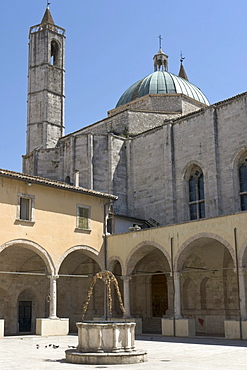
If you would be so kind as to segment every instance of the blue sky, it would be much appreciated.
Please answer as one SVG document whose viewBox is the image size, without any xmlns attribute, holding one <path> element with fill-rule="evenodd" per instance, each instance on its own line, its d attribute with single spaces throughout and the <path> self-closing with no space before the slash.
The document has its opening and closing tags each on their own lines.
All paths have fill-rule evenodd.
<svg viewBox="0 0 247 370">
<path fill-rule="evenodd" d="M 108 111 L 114 107 L 122 93 L 132 84 L 153 71 L 153 55 L 159 50 L 158 34 L 163 36 L 162 49 L 169 57 L 169 71 L 177 75 L 179 68 L 180 50 L 185 57 L 184 64 L 189 80 L 201 89 L 212 104 L 243 92 L 247 91 L 246 58 L 246 24 L 247 2 L 243 0 L 229 1 L 213 0 L 175 0 L 171 1 L 159 0 L 93 0 L 51 0 L 50 9 L 56 24 L 66 29 L 66 134 L 106 117 Z M 0 16 L 1 31 L 0 35 L 1 55 L 0 61 L 1 85 L 1 129 L 0 168 L 21 171 L 21 156 L 25 153 L 27 81 L 28 33 L 30 27 L 40 23 L 46 7 L 46 0 L 18 0 L 2 1 Z"/>
</svg>

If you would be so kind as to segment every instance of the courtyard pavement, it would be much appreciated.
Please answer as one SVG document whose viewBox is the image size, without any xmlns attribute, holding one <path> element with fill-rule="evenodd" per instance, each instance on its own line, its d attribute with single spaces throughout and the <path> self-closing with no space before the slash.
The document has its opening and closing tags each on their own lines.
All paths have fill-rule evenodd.
<svg viewBox="0 0 247 370">
<path fill-rule="evenodd" d="M 144 335 L 138 336 L 135 342 L 136 349 L 141 349 L 147 351 L 147 355 L 148 361 L 140 364 L 126 365 L 78 365 L 65 362 L 65 350 L 77 346 L 77 335 L 63 336 L 44 337 L 36 336 L 11 336 L 0 339 L 0 370 L 17 369 L 24 370 L 29 369 L 36 370 L 51 369 L 55 370 L 59 369 L 63 370 L 88 369 L 126 369 L 153 370 L 157 369 L 196 370 L 219 370 L 224 369 L 231 370 L 235 369 L 240 370 L 247 370 L 247 341 L 233 340 L 226 340 L 222 338 L 170 338 L 157 335 Z"/>
</svg>

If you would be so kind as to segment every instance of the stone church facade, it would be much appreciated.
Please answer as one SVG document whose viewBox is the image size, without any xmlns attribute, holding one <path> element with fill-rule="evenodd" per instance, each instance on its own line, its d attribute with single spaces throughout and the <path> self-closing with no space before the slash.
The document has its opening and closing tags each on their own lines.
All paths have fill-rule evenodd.
<svg viewBox="0 0 247 370">
<path fill-rule="evenodd" d="M 67 279 L 78 271 L 82 274 L 92 265 L 95 272 L 107 267 L 117 276 L 128 316 L 136 320 L 140 332 L 161 332 L 165 335 L 188 336 L 198 334 L 224 335 L 228 338 L 247 338 L 246 280 L 247 242 L 246 226 L 247 216 L 247 92 L 210 106 L 206 97 L 196 86 L 189 82 L 182 61 L 178 77 L 168 71 L 168 56 L 160 49 L 154 57 L 154 72 L 129 87 L 120 98 L 116 107 L 108 112 L 107 118 L 64 136 L 65 30 L 56 26 L 48 7 L 41 22 L 30 29 L 28 91 L 27 149 L 23 159 L 23 173 L 27 176 L 40 177 L 65 183 L 72 187 L 114 195 L 118 197 L 112 204 L 109 232 L 105 238 L 107 246 L 107 258 L 100 265 L 97 257 L 102 251 L 90 244 L 90 253 L 83 235 L 77 251 L 68 248 Z M 58 315 L 69 317 L 72 324 L 71 329 L 75 331 L 77 291 L 70 289 L 69 305 L 58 305 Z M 102 299 L 95 296 L 89 318 L 97 316 L 103 304 Z M 77 262 L 79 251 L 86 256 L 79 268 Z M 114 317 L 121 315 L 114 300 Z M 74 174 L 79 178 L 79 182 L 74 182 Z"/>
<path fill-rule="evenodd" d="M 46 12 L 41 25 L 30 29 L 27 143 L 27 152 L 23 159 L 23 173 L 46 177 L 60 181 L 73 182 L 74 171 L 79 171 L 80 186 L 118 195 L 118 200 L 115 205 L 115 213 L 146 220 L 153 219 L 162 226 L 191 220 L 190 211 L 193 207 L 190 200 L 188 182 L 193 175 L 196 183 L 203 174 L 204 193 L 201 207 L 204 207 L 202 218 L 215 217 L 241 211 L 238 169 L 246 159 L 246 124 L 247 118 L 246 93 L 210 106 L 205 96 L 191 95 L 187 85 L 178 92 L 170 88 L 171 93 L 161 93 L 161 75 L 167 74 L 162 82 L 168 84 L 171 73 L 164 71 L 156 71 L 150 76 L 156 82 L 144 81 L 146 85 L 150 83 L 149 89 L 139 91 L 139 95 L 126 100 L 126 91 L 122 96 L 117 107 L 108 112 L 108 117 L 101 121 L 64 136 L 64 86 L 65 82 L 64 57 L 64 30 L 54 25 L 50 12 Z M 154 58 L 156 68 L 167 68 L 167 56 L 160 50 Z M 173 75 L 180 84 L 186 82 L 192 91 L 197 88 L 184 79 Z M 194 203 L 194 217 L 199 218 L 199 204 Z M 165 61 L 160 61 L 160 57 L 165 56 Z"/>
</svg>

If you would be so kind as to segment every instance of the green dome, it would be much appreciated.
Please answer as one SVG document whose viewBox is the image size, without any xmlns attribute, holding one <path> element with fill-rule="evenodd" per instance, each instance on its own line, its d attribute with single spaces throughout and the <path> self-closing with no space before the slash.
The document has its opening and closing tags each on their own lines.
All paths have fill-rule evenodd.
<svg viewBox="0 0 247 370">
<path fill-rule="evenodd" d="M 128 88 L 122 95 L 117 103 L 116 107 L 123 105 L 143 96 L 150 94 L 183 94 L 206 105 L 209 105 L 209 102 L 205 95 L 202 93 L 200 89 L 185 79 L 177 76 L 169 72 L 165 71 L 156 71 L 137 82 Z"/>
</svg>

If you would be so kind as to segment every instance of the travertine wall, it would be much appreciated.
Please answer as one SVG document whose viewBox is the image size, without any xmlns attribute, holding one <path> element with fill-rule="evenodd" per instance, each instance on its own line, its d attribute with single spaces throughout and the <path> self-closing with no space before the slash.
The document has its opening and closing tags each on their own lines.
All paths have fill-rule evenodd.
<svg viewBox="0 0 247 370">
<path fill-rule="evenodd" d="M 160 111 L 161 112 L 165 112 L 185 114 L 199 109 L 206 106 L 205 105 L 188 97 L 181 94 L 149 94 L 118 107 L 109 111 L 107 116 L 112 116 L 127 109 L 132 110 L 156 112 Z"/>
<path fill-rule="evenodd" d="M 178 119 L 173 122 L 166 124 L 161 128 L 153 130 L 138 136 L 131 141 L 131 159 L 133 172 L 128 175 L 134 177 L 134 192 L 132 212 L 134 216 L 147 218 L 152 217 L 163 225 L 171 223 L 189 220 L 188 207 L 188 188 L 185 179 L 186 172 L 192 164 L 197 164 L 202 168 L 204 175 L 205 201 L 206 207 L 206 217 L 214 217 L 219 215 L 232 213 L 240 210 L 238 192 L 239 184 L 237 167 L 238 163 L 238 157 L 247 149 L 246 144 L 247 139 L 246 132 L 247 113 L 245 96 L 240 97 L 207 109 L 203 112 L 195 113 L 183 118 Z"/>
<path fill-rule="evenodd" d="M 142 112 L 125 111 L 105 120 L 62 138 L 57 149 L 46 151 L 39 150 L 33 158 L 25 160 L 26 166 L 24 171 L 30 173 L 36 167 L 36 174 L 65 182 L 66 176 L 70 176 L 72 183 L 74 170 L 80 170 L 80 185 L 109 193 L 113 193 L 119 196 L 116 206 L 117 212 L 144 219 L 153 218 L 162 225 L 172 224 L 189 220 L 188 203 L 188 173 L 193 164 L 198 165 L 204 173 L 204 178 L 206 217 L 213 217 L 240 211 L 238 173 L 238 159 L 244 152 L 246 148 L 246 124 L 247 120 L 246 98 L 244 94 L 228 100 L 179 118 L 164 122 L 165 114 Z M 36 157 L 36 166 L 31 164 Z M 134 135 L 129 136 L 129 130 Z"/>
<path fill-rule="evenodd" d="M 51 148 L 55 147 L 59 138 L 63 136 L 64 132 L 64 87 L 65 83 L 64 79 L 65 69 L 64 71 L 65 59 L 64 51 L 65 47 L 64 35 L 55 26 L 51 29 L 47 27 L 45 28 L 40 27 L 36 29 L 32 27 L 30 31 L 28 78 L 28 114 L 27 137 L 27 154 L 38 148 L 39 149 Z M 56 63 L 51 64 L 51 48 L 52 42 L 56 42 L 57 48 Z"/>
</svg>

